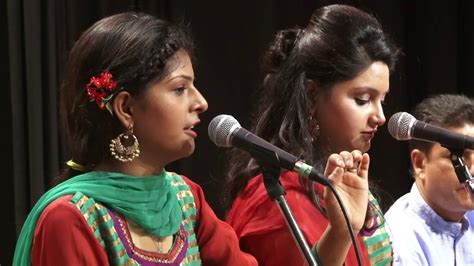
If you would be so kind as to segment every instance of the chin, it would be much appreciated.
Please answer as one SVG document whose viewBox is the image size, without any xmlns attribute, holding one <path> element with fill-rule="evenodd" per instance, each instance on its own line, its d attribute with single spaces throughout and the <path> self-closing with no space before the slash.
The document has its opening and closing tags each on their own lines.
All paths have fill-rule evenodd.
<svg viewBox="0 0 474 266">
<path fill-rule="evenodd" d="M 363 153 L 367 153 L 370 149 L 371 145 L 370 144 L 368 145 L 364 148 L 363 148 L 359 150 Z"/>
<path fill-rule="evenodd" d="M 194 152 L 194 149 L 190 151 L 183 156 L 183 158 L 191 156 Z"/>
<path fill-rule="evenodd" d="M 369 151 L 371 147 L 371 142 L 369 141 L 363 141 L 365 142 L 361 143 L 360 147 L 358 148 L 361 152 L 365 153 Z"/>
<path fill-rule="evenodd" d="M 182 150 L 183 158 L 191 156 L 194 153 L 195 149 L 195 145 L 193 141 L 192 143 L 188 143 L 182 147 Z"/>
<path fill-rule="evenodd" d="M 357 150 L 362 151 L 360 152 L 364 153 L 368 152 L 371 146 L 370 142 L 364 142 L 366 141 L 362 142 L 352 146 L 352 150 L 348 150 L 348 151 Z"/>
</svg>

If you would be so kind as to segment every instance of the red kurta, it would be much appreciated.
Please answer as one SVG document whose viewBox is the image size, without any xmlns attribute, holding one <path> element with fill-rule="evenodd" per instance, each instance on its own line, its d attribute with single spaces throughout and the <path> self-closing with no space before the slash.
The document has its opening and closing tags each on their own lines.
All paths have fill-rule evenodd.
<svg viewBox="0 0 474 266">
<path fill-rule="evenodd" d="M 70 202 L 71 194 L 57 199 L 46 207 L 38 220 L 34 235 L 32 251 L 32 265 L 109 265 L 106 253 L 96 238 L 84 217 L 75 205 Z M 254 257 L 241 251 L 234 230 L 226 223 L 218 219 L 206 201 L 201 187 L 184 176 L 182 177 L 189 186 L 193 194 L 197 210 L 196 225 L 195 231 L 199 247 L 201 261 L 206 265 L 258 265 Z"/>
<path fill-rule="evenodd" d="M 305 262 L 278 207 L 276 202 L 270 200 L 263 183 L 261 175 L 251 179 L 244 190 L 234 202 L 227 218 L 227 222 L 235 228 L 242 250 L 254 255 L 257 259 L 260 265 L 305 265 Z M 298 174 L 291 172 L 283 172 L 279 179 L 287 193 L 285 197 L 292 212 L 310 248 L 320 239 L 328 224 L 328 220 L 315 206 L 301 187 Z M 364 265 L 370 265 L 367 251 L 362 238 L 358 236 L 358 243 Z M 344 265 L 358 265 L 355 252 L 351 246 Z M 325 188 L 316 183 L 316 192 L 322 197 Z"/>
</svg>

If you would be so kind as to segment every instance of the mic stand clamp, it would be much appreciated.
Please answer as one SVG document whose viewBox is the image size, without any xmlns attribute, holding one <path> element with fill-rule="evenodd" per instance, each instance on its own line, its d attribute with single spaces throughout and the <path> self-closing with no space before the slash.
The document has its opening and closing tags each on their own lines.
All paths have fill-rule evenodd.
<svg viewBox="0 0 474 266">
<path fill-rule="evenodd" d="M 273 164 L 267 163 L 263 163 L 257 160 L 260 166 L 262 172 L 263 180 L 265 187 L 269 196 L 272 201 L 276 201 L 280 211 L 285 219 L 287 226 L 288 226 L 301 254 L 302 254 L 306 261 L 309 266 L 318 265 L 308 245 L 305 240 L 303 235 L 295 219 L 285 198 L 286 192 L 279 180 L 280 173 L 281 169 Z"/>
<path fill-rule="evenodd" d="M 470 192 L 474 194 L 474 182 L 472 177 L 466 165 L 462 156 L 464 152 L 464 150 L 455 149 L 451 149 L 447 148 L 449 149 L 451 153 L 450 158 L 454 168 L 456 174 L 459 180 Z"/>
</svg>

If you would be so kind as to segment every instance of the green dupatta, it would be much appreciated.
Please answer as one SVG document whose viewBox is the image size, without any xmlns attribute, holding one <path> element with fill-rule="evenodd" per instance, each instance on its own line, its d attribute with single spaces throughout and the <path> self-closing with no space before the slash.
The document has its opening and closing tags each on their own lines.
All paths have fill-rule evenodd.
<svg viewBox="0 0 474 266">
<path fill-rule="evenodd" d="M 54 200 L 64 195 L 74 194 L 80 192 L 113 209 L 139 225 L 144 229 L 156 236 L 166 236 L 174 234 L 178 231 L 182 218 L 180 206 L 176 196 L 177 190 L 170 184 L 171 178 L 167 171 L 162 171 L 158 176 L 137 177 L 125 175 L 120 173 L 104 172 L 89 172 L 72 178 L 47 191 L 37 202 L 28 216 L 23 226 L 16 246 L 13 265 L 31 265 L 31 253 L 33 237 L 37 222 L 43 210 Z"/>
</svg>

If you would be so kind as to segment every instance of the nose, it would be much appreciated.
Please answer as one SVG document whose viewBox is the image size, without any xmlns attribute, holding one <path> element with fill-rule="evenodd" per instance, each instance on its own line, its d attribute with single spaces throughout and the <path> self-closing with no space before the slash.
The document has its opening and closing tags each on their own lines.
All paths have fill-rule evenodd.
<svg viewBox="0 0 474 266">
<path fill-rule="evenodd" d="M 192 109 L 192 111 L 196 111 L 197 113 L 201 113 L 206 111 L 208 108 L 208 104 L 206 100 L 200 92 L 195 87 L 195 98 L 193 103 L 191 107 Z"/>
<path fill-rule="evenodd" d="M 386 121 L 385 115 L 384 114 L 383 107 L 381 101 L 374 106 L 374 108 L 373 113 L 371 117 L 373 123 L 379 126 L 383 125 Z"/>
</svg>

